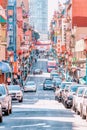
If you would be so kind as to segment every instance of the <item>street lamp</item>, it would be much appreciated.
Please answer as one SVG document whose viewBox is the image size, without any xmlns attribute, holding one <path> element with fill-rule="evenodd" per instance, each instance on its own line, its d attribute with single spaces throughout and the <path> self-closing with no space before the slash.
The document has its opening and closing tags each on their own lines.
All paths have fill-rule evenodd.
<svg viewBox="0 0 87 130">
<path fill-rule="evenodd" d="M 84 39 L 85 46 L 84 53 L 86 57 L 86 86 L 87 84 L 87 38 Z"/>
<path fill-rule="evenodd" d="M 65 55 L 65 59 L 66 71 L 66 82 L 68 78 L 68 70 L 67 72 L 68 68 L 68 61 L 67 63 L 68 59 L 68 52 L 66 52 Z"/>
</svg>

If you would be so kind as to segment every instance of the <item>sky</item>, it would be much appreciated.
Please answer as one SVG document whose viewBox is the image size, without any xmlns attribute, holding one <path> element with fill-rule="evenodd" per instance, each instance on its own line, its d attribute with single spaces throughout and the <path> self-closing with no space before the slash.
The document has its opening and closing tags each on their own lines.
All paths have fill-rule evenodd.
<svg viewBox="0 0 87 130">
<path fill-rule="evenodd" d="M 48 0 L 48 21 L 49 25 L 52 18 L 53 12 L 58 9 L 58 3 L 57 5 L 58 1 L 59 0 Z"/>
<path fill-rule="evenodd" d="M 48 0 L 48 27 L 52 18 L 53 12 L 58 9 L 58 0 Z M 59 0 L 61 4 L 62 4 L 67 1 L 69 0 Z"/>
</svg>

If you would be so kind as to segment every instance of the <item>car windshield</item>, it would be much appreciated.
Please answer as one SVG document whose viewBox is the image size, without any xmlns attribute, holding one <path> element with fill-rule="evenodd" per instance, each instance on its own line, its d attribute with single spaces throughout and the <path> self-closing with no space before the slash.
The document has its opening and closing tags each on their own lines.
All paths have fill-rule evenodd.
<svg viewBox="0 0 87 130">
<path fill-rule="evenodd" d="M 8 88 L 8 90 L 20 90 L 20 86 L 16 85 L 9 85 Z"/>
<path fill-rule="evenodd" d="M 4 86 L 0 86 L 0 94 L 4 95 L 5 93 L 6 95 L 6 90 Z"/>
</svg>

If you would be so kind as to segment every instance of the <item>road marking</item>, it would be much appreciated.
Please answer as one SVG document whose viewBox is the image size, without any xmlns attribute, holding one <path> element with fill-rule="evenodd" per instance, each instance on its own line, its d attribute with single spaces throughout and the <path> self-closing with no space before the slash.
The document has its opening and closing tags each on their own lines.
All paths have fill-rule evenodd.
<svg viewBox="0 0 87 130">
<path fill-rule="evenodd" d="M 11 128 L 18 128 L 23 127 L 21 128 L 25 127 L 23 128 L 28 127 L 33 126 L 31 127 L 38 126 L 42 126 L 47 124 L 45 123 L 41 123 L 37 124 L 27 125 L 15 126 L 11 126 Z"/>
<path fill-rule="evenodd" d="M 39 75 L 35 75 L 31 74 L 27 76 L 31 77 L 43 77 L 50 78 L 50 73 L 45 73 L 43 71 L 43 73 Z"/>
</svg>

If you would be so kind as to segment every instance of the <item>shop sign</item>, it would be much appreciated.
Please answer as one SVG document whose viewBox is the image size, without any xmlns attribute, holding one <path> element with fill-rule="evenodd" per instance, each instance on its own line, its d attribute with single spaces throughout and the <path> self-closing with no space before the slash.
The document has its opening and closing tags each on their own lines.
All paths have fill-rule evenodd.
<svg viewBox="0 0 87 130">
<path fill-rule="evenodd" d="M 0 75 L 2 75 L 2 70 L 0 70 Z"/>
<path fill-rule="evenodd" d="M 8 0 L 7 13 L 7 40 L 8 50 L 10 51 L 14 51 L 15 53 L 16 49 L 16 0 Z"/>
</svg>

